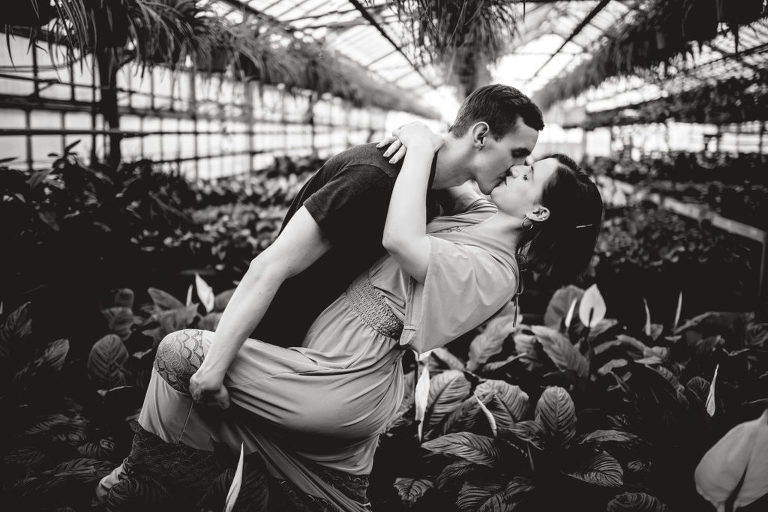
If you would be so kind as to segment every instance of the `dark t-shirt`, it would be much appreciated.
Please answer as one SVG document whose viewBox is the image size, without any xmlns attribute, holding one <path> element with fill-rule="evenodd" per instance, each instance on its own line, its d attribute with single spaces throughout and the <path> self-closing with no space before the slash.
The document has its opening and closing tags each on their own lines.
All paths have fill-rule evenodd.
<svg viewBox="0 0 768 512">
<path fill-rule="evenodd" d="M 305 206 L 320 228 L 325 238 L 331 242 L 332 248 L 306 270 L 283 283 L 252 337 L 273 344 L 283 346 L 299 346 L 314 319 L 346 289 L 352 280 L 385 254 L 381 241 L 391 194 L 401 163 L 392 166 L 382 155 L 385 149 L 377 149 L 375 144 L 366 144 L 351 148 L 330 158 L 306 183 L 292 202 L 284 220 L 281 231 L 300 208 Z M 438 213 L 437 203 L 430 195 L 427 202 L 428 221 Z M 434 178 L 435 166 L 434 160 L 430 178 L 430 187 Z"/>
</svg>

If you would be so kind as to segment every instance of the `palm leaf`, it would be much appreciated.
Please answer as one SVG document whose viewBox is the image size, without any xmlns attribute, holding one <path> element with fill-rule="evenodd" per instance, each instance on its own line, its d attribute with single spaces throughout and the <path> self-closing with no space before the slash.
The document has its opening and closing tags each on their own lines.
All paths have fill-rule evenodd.
<svg viewBox="0 0 768 512">
<path fill-rule="evenodd" d="M 496 465 L 500 459 L 501 455 L 498 448 L 490 437 L 482 436 L 472 433 L 462 432 L 458 433 L 447 434 L 439 438 L 423 443 L 422 447 L 430 451 L 442 454 L 455 456 L 473 463 L 492 467 Z"/>
</svg>

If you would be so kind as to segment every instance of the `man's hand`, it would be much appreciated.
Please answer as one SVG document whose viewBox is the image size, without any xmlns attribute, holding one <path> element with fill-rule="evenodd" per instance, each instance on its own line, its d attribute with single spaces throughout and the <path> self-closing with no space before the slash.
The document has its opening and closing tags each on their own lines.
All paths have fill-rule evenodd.
<svg viewBox="0 0 768 512">
<path fill-rule="evenodd" d="M 199 404 L 226 409 L 230 406 L 230 402 L 229 392 L 223 384 L 223 379 L 212 376 L 204 369 L 200 368 L 190 379 L 190 393 L 194 401 Z"/>
<path fill-rule="evenodd" d="M 377 145 L 377 148 L 381 148 L 389 144 L 389 146 L 383 155 L 386 159 L 391 156 L 389 162 L 395 164 L 404 158 L 408 147 L 431 147 L 433 152 L 437 152 L 444 143 L 443 139 L 440 135 L 435 133 L 425 125 L 419 121 L 415 121 L 402 126 L 394 131 L 392 136 L 386 138 Z"/>
</svg>

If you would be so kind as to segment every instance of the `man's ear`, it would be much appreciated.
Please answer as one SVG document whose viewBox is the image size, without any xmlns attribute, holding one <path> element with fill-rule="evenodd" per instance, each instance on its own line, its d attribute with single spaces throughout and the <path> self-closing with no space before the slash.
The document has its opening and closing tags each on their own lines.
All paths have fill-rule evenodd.
<svg viewBox="0 0 768 512">
<path fill-rule="evenodd" d="M 547 220 L 550 216 L 550 211 L 547 207 L 537 204 L 531 211 L 526 214 L 527 217 L 533 221 L 538 222 L 542 222 Z"/>
<path fill-rule="evenodd" d="M 486 138 L 490 136 L 490 132 L 489 125 L 485 122 L 481 121 L 473 125 L 471 129 L 472 141 L 473 147 L 478 150 L 483 148 L 486 142 Z"/>
</svg>

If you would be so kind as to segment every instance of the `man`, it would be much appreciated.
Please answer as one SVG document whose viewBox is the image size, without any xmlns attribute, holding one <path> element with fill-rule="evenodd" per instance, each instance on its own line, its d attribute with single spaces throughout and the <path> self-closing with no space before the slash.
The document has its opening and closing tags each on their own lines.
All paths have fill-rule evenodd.
<svg viewBox="0 0 768 512">
<path fill-rule="evenodd" d="M 385 253 L 381 243 L 390 197 L 399 168 L 400 152 L 387 161 L 392 149 L 383 154 L 373 143 L 355 147 L 329 159 L 305 185 L 291 205 L 278 238 L 271 246 L 254 259 L 221 318 L 215 337 L 201 366 L 190 381 L 190 392 L 196 401 L 226 408 L 229 404 L 228 392 L 223 385 L 224 375 L 245 339 L 250 336 L 280 346 L 299 346 L 312 321 L 347 288 L 353 279 Z M 431 190 L 444 190 L 474 179 L 482 193 L 488 194 L 504 180 L 511 166 L 521 164 L 532 152 L 543 124 L 541 110 L 517 89 L 501 85 L 492 85 L 477 89 L 467 97 L 434 160 L 430 184 Z M 432 203 L 429 209 L 432 217 L 437 211 Z"/>
</svg>

